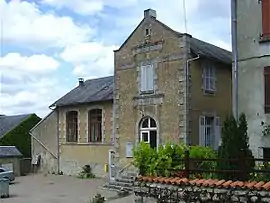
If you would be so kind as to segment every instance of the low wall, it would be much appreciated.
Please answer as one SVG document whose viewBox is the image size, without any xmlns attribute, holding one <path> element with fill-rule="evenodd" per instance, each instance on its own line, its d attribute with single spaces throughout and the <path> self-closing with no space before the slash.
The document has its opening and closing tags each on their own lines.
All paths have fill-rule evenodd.
<svg viewBox="0 0 270 203">
<path fill-rule="evenodd" d="M 180 185 L 176 184 L 166 183 L 154 183 L 137 180 L 134 186 L 135 202 L 142 203 L 167 202 L 223 202 L 247 202 L 270 203 L 270 182 L 266 183 L 262 182 L 242 182 L 238 181 L 234 182 L 230 181 L 223 181 L 223 183 L 219 185 L 215 184 L 211 185 L 210 183 L 216 181 L 217 184 L 221 181 L 213 180 L 193 180 L 180 183 Z M 173 181 L 173 178 L 169 179 Z"/>
<path fill-rule="evenodd" d="M 108 151 L 113 147 L 110 145 L 104 145 L 100 144 L 100 145 L 78 144 L 71 145 L 66 144 L 61 146 L 60 157 L 60 169 L 64 174 L 71 175 L 76 175 L 80 172 L 82 171 L 82 167 L 85 165 L 90 165 L 92 169 L 92 172 L 98 177 L 107 177 L 108 174 L 104 171 L 104 166 L 107 162 L 108 165 Z"/>
</svg>

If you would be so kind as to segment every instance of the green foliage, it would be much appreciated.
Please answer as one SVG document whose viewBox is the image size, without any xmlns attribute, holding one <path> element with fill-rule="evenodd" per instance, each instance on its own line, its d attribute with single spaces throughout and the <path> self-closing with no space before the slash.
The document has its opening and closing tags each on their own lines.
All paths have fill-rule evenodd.
<svg viewBox="0 0 270 203">
<path fill-rule="evenodd" d="M 97 195 L 95 195 L 89 203 L 104 203 L 105 201 L 105 197 L 101 196 L 101 194 L 97 193 Z"/>
<path fill-rule="evenodd" d="M 86 179 L 90 179 L 95 178 L 95 176 L 92 172 L 92 169 L 90 165 L 85 165 L 82 169 L 82 171 L 78 174 L 78 178 Z"/>
<path fill-rule="evenodd" d="M 172 144 L 168 143 L 164 146 L 159 146 L 159 150 L 153 149 L 149 146 L 151 145 L 141 142 L 134 150 L 134 165 L 139 168 L 141 175 L 162 176 L 169 176 L 173 175 L 179 171 L 184 169 L 184 164 L 183 160 L 185 156 L 185 151 L 188 150 L 190 151 L 190 158 L 216 158 L 215 152 L 210 148 L 198 146 L 190 147 L 190 149 L 184 145 Z M 202 169 L 213 169 L 215 166 L 215 164 L 208 162 L 200 162 L 194 167 L 199 167 Z"/>
<path fill-rule="evenodd" d="M 29 132 L 29 131 L 42 119 L 37 116 L 38 115 L 32 114 L 20 124 L 20 125 L 13 129 L 0 139 L 0 145 L 3 146 L 16 146 L 21 153 L 22 153 L 24 157 L 29 158 L 31 157 L 31 136 Z"/>
<path fill-rule="evenodd" d="M 134 163 L 133 161 L 134 166 L 138 168 L 141 175 L 152 174 L 153 174 L 154 170 L 154 168 L 151 168 L 149 167 L 153 161 L 154 163 L 157 157 L 157 153 L 156 150 L 151 148 L 150 145 L 143 142 L 142 142 L 135 148 L 133 148 L 134 159 Z"/>
<path fill-rule="evenodd" d="M 265 173 L 258 173 L 256 172 L 250 173 L 251 180 L 254 181 L 260 181 L 269 182 L 270 180 L 270 162 L 265 162 L 261 164 L 257 164 L 255 167 L 256 170 L 264 170 L 269 172 Z"/>
<path fill-rule="evenodd" d="M 255 165 L 253 160 L 250 160 L 245 163 L 243 161 L 244 156 L 248 159 L 253 158 L 251 150 L 249 148 L 247 130 L 247 123 L 245 115 L 241 114 L 237 123 L 236 119 L 232 116 L 228 117 L 224 122 L 224 126 L 222 130 L 222 144 L 219 149 L 218 154 L 219 159 L 236 159 L 236 161 L 228 161 L 220 160 L 217 166 L 219 170 L 242 170 L 243 168 L 247 171 L 250 171 Z M 246 176 L 247 179 L 249 174 L 231 173 L 224 173 L 220 174 L 220 178 L 226 179 L 237 180 L 242 179 Z"/>
</svg>

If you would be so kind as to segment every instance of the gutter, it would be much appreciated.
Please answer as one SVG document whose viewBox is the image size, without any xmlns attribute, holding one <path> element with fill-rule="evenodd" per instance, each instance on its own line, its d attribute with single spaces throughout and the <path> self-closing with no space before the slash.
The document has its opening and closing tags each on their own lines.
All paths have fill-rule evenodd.
<svg viewBox="0 0 270 203">
<path fill-rule="evenodd" d="M 190 63 L 196 60 L 200 59 L 200 55 L 198 53 L 197 57 L 187 59 L 186 64 L 186 73 L 185 77 L 186 81 L 186 110 L 188 111 L 190 110 L 189 106 L 190 108 L 190 103 L 188 99 L 189 98 L 190 88 L 190 76 L 189 78 L 190 72 Z M 186 145 L 189 145 L 189 141 L 188 134 L 190 133 L 186 132 L 186 137 L 184 138 Z M 188 132 L 189 126 L 189 119 L 187 114 L 186 123 L 186 128 Z"/>
</svg>

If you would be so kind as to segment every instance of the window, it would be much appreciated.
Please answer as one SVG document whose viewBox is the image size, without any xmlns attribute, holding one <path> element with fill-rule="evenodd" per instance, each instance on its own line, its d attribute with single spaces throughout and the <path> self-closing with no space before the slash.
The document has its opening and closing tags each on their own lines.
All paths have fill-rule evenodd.
<svg viewBox="0 0 270 203">
<path fill-rule="evenodd" d="M 141 67 L 141 92 L 153 92 L 154 90 L 154 69 L 153 65 L 146 65 Z"/>
<path fill-rule="evenodd" d="M 205 116 L 201 116 L 200 119 L 200 136 L 199 138 L 200 142 L 199 144 L 203 146 L 210 147 L 216 150 L 217 150 L 220 144 L 220 138 L 221 132 L 220 119 L 219 117 Z"/>
<path fill-rule="evenodd" d="M 270 39 L 270 0 L 262 0 L 262 35 L 263 39 Z"/>
<path fill-rule="evenodd" d="M 263 158 L 266 159 L 270 159 L 270 148 L 263 148 Z"/>
<path fill-rule="evenodd" d="M 78 138 L 78 112 L 76 111 L 70 111 L 66 113 L 66 141 L 69 142 L 77 142 Z"/>
<path fill-rule="evenodd" d="M 156 122 L 153 118 L 149 117 L 146 117 L 142 119 L 140 123 L 140 141 L 147 143 L 149 143 L 152 148 L 157 148 L 157 126 Z"/>
<path fill-rule="evenodd" d="M 264 69 L 264 84 L 265 92 L 264 90 L 265 94 L 265 113 L 270 113 L 270 66 L 266 67 Z"/>
<path fill-rule="evenodd" d="M 203 62 L 203 89 L 205 93 L 210 93 L 210 94 L 215 92 L 216 90 L 216 80 L 215 71 L 215 67 L 212 63 L 208 62 Z"/>
<path fill-rule="evenodd" d="M 150 35 L 150 29 L 146 28 L 145 31 L 145 35 L 148 36 Z"/>
<path fill-rule="evenodd" d="M 88 113 L 89 125 L 88 123 L 89 129 L 88 128 L 89 135 L 89 142 L 102 142 L 102 110 L 100 109 L 92 109 L 94 110 L 90 110 Z"/>
</svg>

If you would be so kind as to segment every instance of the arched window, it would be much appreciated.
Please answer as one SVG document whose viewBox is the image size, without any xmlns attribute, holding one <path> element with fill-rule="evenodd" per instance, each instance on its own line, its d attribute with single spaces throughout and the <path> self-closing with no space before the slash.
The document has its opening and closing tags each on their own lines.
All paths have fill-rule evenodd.
<svg viewBox="0 0 270 203">
<path fill-rule="evenodd" d="M 66 114 L 66 141 L 69 142 L 77 142 L 78 138 L 78 112 L 76 111 L 68 111 Z"/>
<path fill-rule="evenodd" d="M 156 122 L 153 118 L 149 117 L 146 117 L 142 119 L 140 123 L 140 141 L 142 141 L 148 143 L 149 143 L 152 148 L 157 148 L 157 126 Z"/>
<path fill-rule="evenodd" d="M 88 130 L 89 142 L 102 142 L 102 109 L 93 109 L 88 112 Z"/>
</svg>

